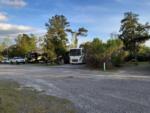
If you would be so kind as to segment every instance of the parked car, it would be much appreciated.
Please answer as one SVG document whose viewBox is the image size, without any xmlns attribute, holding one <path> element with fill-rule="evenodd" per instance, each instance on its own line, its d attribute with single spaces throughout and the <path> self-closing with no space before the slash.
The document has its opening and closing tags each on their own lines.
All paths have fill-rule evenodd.
<svg viewBox="0 0 150 113">
<path fill-rule="evenodd" d="M 10 64 L 10 59 L 6 58 L 5 58 L 0 62 L 3 64 Z"/>
<path fill-rule="evenodd" d="M 10 63 L 13 64 L 25 64 L 26 60 L 23 58 L 19 57 L 15 57 L 11 59 L 10 58 Z"/>
</svg>

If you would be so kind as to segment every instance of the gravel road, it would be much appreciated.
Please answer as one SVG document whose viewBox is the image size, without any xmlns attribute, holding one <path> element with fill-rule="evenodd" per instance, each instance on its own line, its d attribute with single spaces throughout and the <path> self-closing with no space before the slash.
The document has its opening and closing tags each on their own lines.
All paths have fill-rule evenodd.
<svg viewBox="0 0 150 113">
<path fill-rule="evenodd" d="M 79 113 L 150 113 L 150 68 L 144 71 L 141 71 L 137 68 L 122 69 L 122 70 L 114 72 L 104 72 L 85 69 L 84 66 L 74 65 L 54 66 L 54 67 L 30 65 L 0 65 L 0 79 L 9 79 L 14 80 L 25 86 L 29 87 L 33 87 L 39 90 L 44 91 L 48 94 L 68 99 L 72 101 L 75 105 L 79 111 Z"/>
</svg>

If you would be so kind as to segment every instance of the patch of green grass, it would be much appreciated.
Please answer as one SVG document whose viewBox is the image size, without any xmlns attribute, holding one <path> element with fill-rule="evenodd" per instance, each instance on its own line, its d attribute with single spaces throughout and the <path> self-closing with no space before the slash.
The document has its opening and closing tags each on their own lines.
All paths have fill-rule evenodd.
<svg viewBox="0 0 150 113">
<path fill-rule="evenodd" d="M 37 91 L 30 88 L 21 88 L 19 84 L 15 82 L 11 81 L 8 81 L 0 80 L 0 113 L 75 113 L 76 111 L 73 104 L 68 100 L 64 99 L 61 99 L 53 96 L 49 96 Z"/>
</svg>

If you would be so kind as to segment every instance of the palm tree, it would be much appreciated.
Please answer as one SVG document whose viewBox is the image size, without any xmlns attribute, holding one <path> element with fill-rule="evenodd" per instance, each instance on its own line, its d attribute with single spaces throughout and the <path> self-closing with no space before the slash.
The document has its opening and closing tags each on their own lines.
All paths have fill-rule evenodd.
<svg viewBox="0 0 150 113">
<path fill-rule="evenodd" d="M 66 31 L 72 34 L 72 41 L 71 48 L 77 48 L 78 44 L 78 36 L 87 36 L 88 29 L 87 31 L 86 29 L 82 27 L 83 28 L 79 28 L 78 31 L 74 31 L 70 29 L 67 29 Z"/>
</svg>

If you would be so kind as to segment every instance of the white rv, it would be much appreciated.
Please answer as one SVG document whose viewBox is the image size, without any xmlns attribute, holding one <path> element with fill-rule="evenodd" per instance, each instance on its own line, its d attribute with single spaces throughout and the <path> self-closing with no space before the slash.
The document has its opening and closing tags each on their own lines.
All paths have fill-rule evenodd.
<svg viewBox="0 0 150 113">
<path fill-rule="evenodd" d="M 85 63 L 85 56 L 83 48 L 72 48 L 71 50 L 70 48 L 69 56 L 70 60 L 70 64 L 80 64 Z"/>
</svg>

